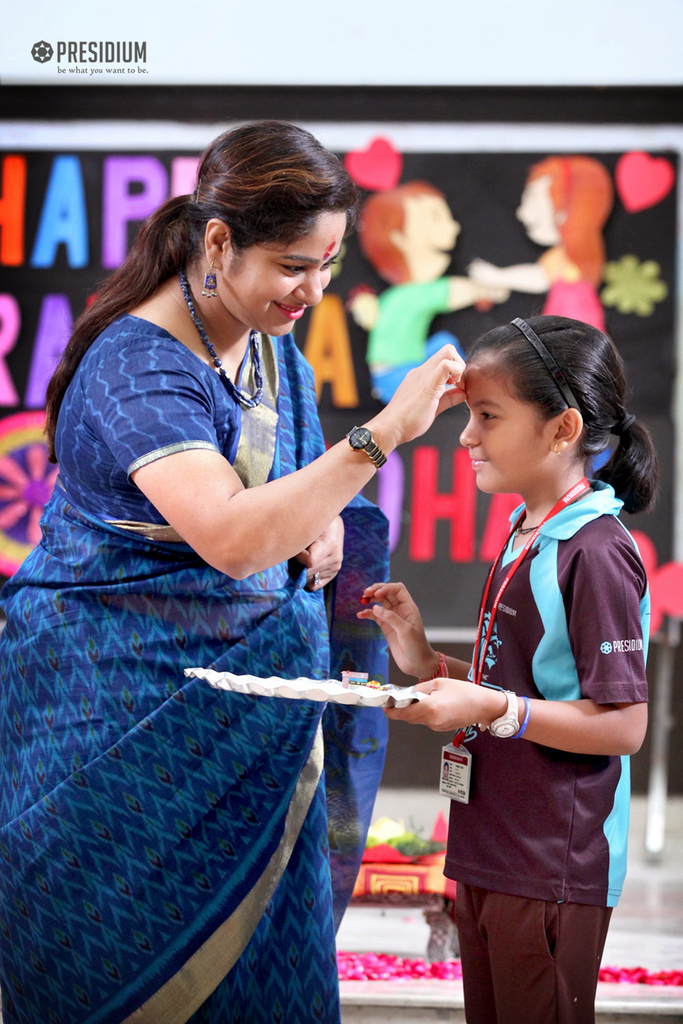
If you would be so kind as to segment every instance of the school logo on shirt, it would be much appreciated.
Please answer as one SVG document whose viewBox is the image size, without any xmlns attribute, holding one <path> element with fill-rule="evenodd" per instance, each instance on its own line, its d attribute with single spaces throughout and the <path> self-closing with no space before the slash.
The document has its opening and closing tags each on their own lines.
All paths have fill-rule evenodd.
<svg viewBox="0 0 683 1024">
<path fill-rule="evenodd" d="M 498 638 L 497 628 L 497 624 L 494 620 L 493 628 L 484 660 L 485 668 L 490 669 L 497 663 L 497 651 L 503 642 Z M 490 620 L 490 612 L 486 612 L 482 626 L 482 634 L 479 645 L 479 652 L 481 652 L 481 648 L 484 641 Z"/>
<path fill-rule="evenodd" d="M 632 638 L 630 639 L 616 639 L 611 642 L 606 641 L 601 644 L 600 649 L 603 654 L 618 653 L 628 653 L 634 651 L 643 651 L 643 640 L 640 638 Z"/>
</svg>

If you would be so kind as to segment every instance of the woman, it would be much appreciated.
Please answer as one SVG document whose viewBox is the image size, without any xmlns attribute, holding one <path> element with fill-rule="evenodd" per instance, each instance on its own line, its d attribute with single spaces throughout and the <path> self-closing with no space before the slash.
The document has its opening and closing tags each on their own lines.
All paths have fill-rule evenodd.
<svg viewBox="0 0 683 1024">
<path fill-rule="evenodd" d="M 416 371 L 379 416 L 325 453 L 316 413 L 312 377 L 287 332 L 308 306 L 319 301 L 356 205 L 355 189 L 340 164 L 305 131 L 269 121 L 238 129 L 214 141 L 202 159 L 195 196 L 169 200 L 143 227 L 129 255 L 78 323 L 48 391 L 48 441 L 61 478 L 43 518 L 43 540 L 4 589 L 7 626 L 0 643 L 2 786 L 0 907 L 2 1007 L 6 1023 L 177 1022 L 339 1021 L 319 704 L 226 694 L 182 673 L 195 665 L 257 675 L 328 677 L 331 667 L 322 586 L 337 575 L 342 556 L 342 512 L 392 447 L 425 431 L 437 413 L 457 401 L 461 362 L 450 348 Z M 361 528 L 371 547 L 384 548 L 373 513 L 359 504 L 346 538 Z M 348 628 L 334 657 L 353 659 Z M 348 575 L 352 584 L 360 555 L 352 550 Z"/>
</svg>

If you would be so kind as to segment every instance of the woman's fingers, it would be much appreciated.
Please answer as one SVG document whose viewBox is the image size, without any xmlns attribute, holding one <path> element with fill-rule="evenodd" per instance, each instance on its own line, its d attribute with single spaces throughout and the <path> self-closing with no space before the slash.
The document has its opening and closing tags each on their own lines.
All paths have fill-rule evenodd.
<svg viewBox="0 0 683 1024">
<path fill-rule="evenodd" d="M 344 526 L 341 517 L 337 517 L 326 531 L 305 550 L 299 553 L 296 557 L 307 569 L 307 589 L 314 590 L 318 589 L 335 578 L 341 567 L 343 560 Z"/>
<path fill-rule="evenodd" d="M 435 417 L 445 409 L 463 400 L 464 392 L 459 386 L 465 370 L 465 364 L 453 345 L 447 345 L 423 364 L 407 374 L 384 412 L 395 420 L 394 428 L 401 444 L 424 434 L 430 427 Z M 444 396 L 450 391 L 456 392 L 444 402 Z"/>
</svg>

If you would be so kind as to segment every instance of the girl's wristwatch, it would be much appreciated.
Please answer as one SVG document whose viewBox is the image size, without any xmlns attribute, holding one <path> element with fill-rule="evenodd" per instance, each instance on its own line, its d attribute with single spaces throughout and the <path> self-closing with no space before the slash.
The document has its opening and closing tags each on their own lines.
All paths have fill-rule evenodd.
<svg viewBox="0 0 683 1024">
<path fill-rule="evenodd" d="M 490 729 L 491 734 L 499 738 L 508 738 L 512 737 L 519 731 L 520 727 L 518 716 L 518 697 L 516 693 L 509 691 L 503 691 L 507 698 L 507 708 L 505 713 L 500 717 L 491 722 Z"/>
<path fill-rule="evenodd" d="M 347 435 L 350 446 L 357 451 L 364 451 L 378 469 L 387 462 L 387 457 L 375 441 L 369 429 L 365 427 L 361 427 L 355 426 Z"/>
</svg>

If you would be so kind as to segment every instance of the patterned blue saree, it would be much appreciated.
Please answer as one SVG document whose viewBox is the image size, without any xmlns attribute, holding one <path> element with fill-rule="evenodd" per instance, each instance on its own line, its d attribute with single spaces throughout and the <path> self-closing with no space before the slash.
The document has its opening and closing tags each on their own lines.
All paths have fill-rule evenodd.
<svg viewBox="0 0 683 1024">
<path fill-rule="evenodd" d="M 386 578 L 386 525 L 381 513 L 359 498 L 345 511 L 345 564 L 335 583 L 332 608 L 332 667 L 324 595 L 307 591 L 299 563 L 285 563 L 238 582 L 213 569 L 160 525 L 125 516 L 125 497 L 97 514 L 63 469 L 63 481 L 44 512 L 42 541 L 2 592 L 8 623 L 0 640 L 0 751 L 0 979 L 4 1024 L 315 1024 L 339 1024 L 334 932 L 353 885 L 381 770 L 386 739 L 385 716 L 315 703 L 226 693 L 183 675 L 184 667 L 202 666 L 262 676 L 327 678 L 349 665 L 386 675 L 385 649 L 376 631 L 354 618 L 360 592 L 372 580 Z M 193 368 L 217 431 L 200 442 L 223 450 L 250 485 L 293 471 L 323 451 L 311 375 L 290 339 L 276 340 L 272 400 L 264 422 L 250 424 L 235 411 L 213 371 Z M 97 404 L 97 377 L 108 365 L 106 344 L 115 344 L 120 366 L 136 344 L 154 364 L 158 329 L 126 316 L 101 335 L 82 363 L 86 401 Z M 85 428 L 96 420 L 90 405 L 76 416 L 74 458 L 89 461 L 79 446 L 95 443 Z M 151 432 L 149 450 L 178 442 L 138 424 L 138 433 Z M 327 828 L 332 842 L 333 898 Z"/>
</svg>

